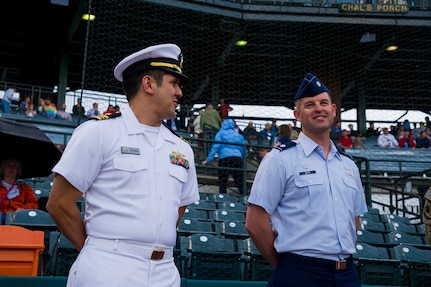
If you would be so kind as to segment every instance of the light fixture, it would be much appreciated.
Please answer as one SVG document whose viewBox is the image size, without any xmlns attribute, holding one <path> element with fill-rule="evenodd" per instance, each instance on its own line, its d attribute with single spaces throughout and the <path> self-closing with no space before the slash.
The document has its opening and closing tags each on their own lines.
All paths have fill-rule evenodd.
<svg viewBox="0 0 431 287">
<path fill-rule="evenodd" d="M 361 43 L 375 42 L 376 40 L 376 34 L 371 34 L 367 33 L 363 35 L 362 36 L 360 40 Z"/>
<path fill-rule="evenodd" d="M 391 45 L 387 47 L 386 50 L 387 51 L 394 51 L 398 49 L 398 46 L 394 45 Z"/>
<path fill-rule="evenodd" d="M 245 40 L 240 40 L 236 41 L 235 45 L 238 46 L 242 47 L 247 45 L 247 41 Z"/>
<path fill-rule="evenodd" d="M 93 14 L 83 14 L 82 16 L 82 20 L 89 21 L 94 21 L 95 17 L 95 15 Z"/>
</svg>

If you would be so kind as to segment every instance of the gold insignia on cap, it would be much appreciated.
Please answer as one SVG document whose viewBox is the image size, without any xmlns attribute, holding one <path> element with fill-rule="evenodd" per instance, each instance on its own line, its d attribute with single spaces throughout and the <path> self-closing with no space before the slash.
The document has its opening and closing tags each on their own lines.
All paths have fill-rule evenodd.
<svg viewBox="0 0 431 287">
<path fill-rule="evenodd" d="M 179 67 L 182 68 L 183 64 L 183 55 L 181 52 L 178 57 Z"/>
<path fill-rule="evenodd" d="M 182 68 L 177 65 L 169 63 L 161 62 L 151 62 L 151 64 L 150 65 L 154 67 L 165 67 L 170 68 L 176 70 L 181 73 L 182 73 Z"/>
</svg>

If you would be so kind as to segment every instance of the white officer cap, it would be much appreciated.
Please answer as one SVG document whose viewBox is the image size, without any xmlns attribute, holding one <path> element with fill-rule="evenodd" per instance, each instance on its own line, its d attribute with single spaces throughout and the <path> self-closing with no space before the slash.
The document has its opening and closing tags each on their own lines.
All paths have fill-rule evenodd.
<svg viewBox="0 0 431 287">
<path fill-rule="evenodd" d="M 134 73 L 151 69 L 161 69 L 179 76 L 182 82 L 187 82 L 188 80 L 187 76 L 182 73 L 183 56 L 182 55 L 181 50 L 176 44 L 161 44 L 148 47 L 132 54 L 124 58 L 114 69 L 114 77 L 122 83 L 124 78 Z"/>
</svg>

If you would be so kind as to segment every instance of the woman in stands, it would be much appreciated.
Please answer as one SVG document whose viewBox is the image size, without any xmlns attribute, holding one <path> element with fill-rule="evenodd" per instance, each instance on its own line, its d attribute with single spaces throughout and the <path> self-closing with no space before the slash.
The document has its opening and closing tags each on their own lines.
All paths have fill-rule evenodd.
<svg viewBox="0 0 431 287">
<path fill-rule="evenodd" d="M 14 212 L 21 209 L 38 209 L 38 200 L 32 188 L 28 184 L 18 183 L 17 180 L 21 173 L 22 168 L 20 159 L 8 158 L 2 161 L 0 165 L 0 175 L 1 179 L 0 186 L 0 210 L 2 215 L 1 224 L 5 224 L 6 214 L 8 212 Z"/>
</svg>

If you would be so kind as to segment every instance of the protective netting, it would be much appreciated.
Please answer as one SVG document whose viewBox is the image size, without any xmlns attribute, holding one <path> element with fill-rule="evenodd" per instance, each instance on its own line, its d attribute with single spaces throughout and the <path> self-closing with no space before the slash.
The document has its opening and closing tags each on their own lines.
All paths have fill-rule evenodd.
<svg viewBox="0 0 431 287">
<path fill-rule="evenodd" d="M 311 70 L 330 88 L 338 107 L 342 130 L 353 123 L 353 129 L 363 135 L 365 151 L 354 149 L 348 151 L 355 157 L 362 172 L 368 203 L 382 213 L 374 219 L 383 227 L 370 233 L 370 238 L 381 237 L 381 243 L 364 237 L 358 255 L 358 271 L 364 284 L 403 286 L 425 286 L 430 276 L 429 269 L 431 261 L 408 256 L 415 247 L 426 253 L 427 244 L 420 220 L 422 197 L 421 191 L 429 184 L 431 154 L 427 148 L 417 152 L 411 149 L 385 149 L 377 147 L 377 136 L 381 128 L 393 126 L 396 137 L 404 122 L 412 131 L 416 128 L 426 129 L 425 119 L 431 110 L 429 91 L 431 75 L 430 64 L 431 30 L 428 18 L 420 16 L 430 9 L 430 3 L 423 1 L 409 3 L 409 13 L 388 13 L 379 15 L 362 13 L 344 14 L 339 9 L 341 4 L 328 2 L 299 3 L 284 1 L 217 1 L 223 4 L 209 1 L 162 1 L 108 0 L 91 2 L 91 11 L 97 19 L 89 24 L 88 45 L 83 89 L 122 95 L 121 84 L 113 78 L 113 69 L 122 58 L 149 45 L 171 42 L 180 45 L 184 54 L 184 72 L 192 81 L 184 87 L 176 126 L 178 133 L 185 137 L 195 150 L 202 204 L 214 203 L 210 209 L 201 208 L 195 226 L 202 226 L 197 230 L 182 230 L 178 240 L 176 262 L 183 277 L 195 279 L 268 280 L 272 268 L 261 258 L 242 228 L 245 221 L 235 217 L 222 220 L 215 215 L 216 210 L 225 210 L 226 206 L 212 200 L 212 195 L 219 193 L 220 173 L 229 171 L 236 172 L 240 182 L 236 183 L 232 175 L 228 175 L 226 195 L 236 196 L 229 201 L 236 206 L 244 204 L 263 152 L 274 144 L 276 133 L 264 133 L 264 125 L 275 119 L 277 125 L 293 124 L 293 97 L 304 75 Z M 193 125 L 208 101 L 216 108 L 222 97 L 234 108 L 228 113 L 242 131 L 251 120 L 257 133 L 255 138 L 245 138 L 245 144 L 238 144 L 243 150 L 242 165 L 229 161 L 220 169 L 220 159 L 216 156 L 213 161 L 203 164 L 215 143 L 214 138 L 218 130 Z M 410 228 L 406 233 L 417 237 L 401 234 L 402 242 L 385 214 L 398 214 L 411 219 L 414 232 Z M 99 101 L 99 109 L 105 111 L 110 101 L 91 97 L 87 102 Z M 378 133 L 373 135 L 365 133 L 372 121 Z M 202 244 L 209 240 L 227 239 L 213 243 L 213 250 Z M 391 52 L 384 50 L 390 44 L 398 44 L 398 50 Z M 236 41 L 243 39 L 248 41 L 247 46 L 235 46 Z M 242 214 L 244 210 L 229 211 Z M 225 233 L 226 226 L 232 227 Z M 406 2 L 393 3 L 402 5 Z"/>
</svg>

